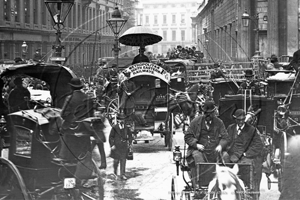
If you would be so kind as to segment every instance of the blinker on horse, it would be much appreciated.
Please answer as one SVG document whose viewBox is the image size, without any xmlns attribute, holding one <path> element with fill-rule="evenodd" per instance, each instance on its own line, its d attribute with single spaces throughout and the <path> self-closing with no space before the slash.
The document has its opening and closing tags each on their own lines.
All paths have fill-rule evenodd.
<svg viewBox="0 0 300 200">
<path fill-rule="evenodd" d="M 246 193 L 244 182 L 237 176 L 239 169 L 237 164 L 236 164 L 231 168 L 226 166 L 222 166 L 216 165 L 216 174 L 213 180 L 209 183 L 208 190 L 208 200 L 218 199 L 223 200 L 240 200 L 245 199 L 245 191 Z"/>
</svg>

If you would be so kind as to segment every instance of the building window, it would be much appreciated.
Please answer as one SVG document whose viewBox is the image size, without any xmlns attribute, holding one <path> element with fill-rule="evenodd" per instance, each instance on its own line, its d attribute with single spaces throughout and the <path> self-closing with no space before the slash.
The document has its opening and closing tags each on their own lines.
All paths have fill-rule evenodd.
<svg viewBox="0 0 300 200">
<path fill-rule="evenodd" d="M 163 24 L 167 24 L 167 15 L 163 15 Z"/>
<path fill-rule="evenodd" d="M 15 0 L 15 2 L 14 6 L 15 4 L 14 8 L 15 22 L 20 22 L 20 1 L 19 0 Z"/>
<path fill-rule="evenodd" d="M 11 4 L 10 0 L 4 0 L 4 4 L 3 7 L 4 5 L 3 9 L 4 13 L 3 12 L 4 16 L 4 20 L 9 21 L 11 20 L 11 13 L 10 8 Z"/>
<path fill-rule="evenodd" d="M 167 31 L 164 30 L 163 33 L 163 40 L 166 41 L 167 41 Z"/>
<path fill-rule="evenodd" d="M 149 16 L 145 16 L 146 25 L 147 24 L 149 24 Z"/>
<path fill-rule="evenodd" d="M 38 0 L 35 0 L 33 4 L 33 22 L 34 24 L 38 24 L 38 4 L 39 6 Z"/>
<path fill-rule="evenodd" d="M 176 24 L 176 15 L 174 13 L 172 16 L 172 24 Z"/>
<path fill-rule="evenodd" d="M 25 23 L 30 23 L 30 1 L 29 0 L 25 0 L 24 3 L 24 9 Z"/>
<path fill-rule="evenodd" d="M 185 41 L 185 30 L 181 30 L 181 41 Z"/>
<path fill-rule="evenodd" d="M 185 22 L 185 14 L 181 14 L 181 24 L 184 24 Z"/>
<path fill-rule="evenodd" d="M 47 15 L 46 14 L 42 14 L 41 16 L 42 20 L 41 18 L 42 22 L 42 25 L 46 25 L 46 17 Z M 46 7 L 45 4 L 43 4 L 41 9 L 42 11 L 42 13 L 47 13 Z"/>
<path fill-rule="evenodd" d="M 157 25 L 158 23 L 158 16 L 156 15 L 154 15 L 154 24 Z"/>
<path fill-rule="evenodd" d="M 172 30 L 172 41 L 176 41 L 176 30 Z"/>
<path fill-rule="evenodd" d="M 77 16 L 77 20 L 76 20 L 78 24 L 78 26 L 81 24 L 81 7 L 78 3 L 78 7 L 77 12 L 78 10 Z M 73 27 L 77 27 L 77 25 L 75 26 Z M 81 28 L 83 27 L 78 27 L 80 28 Z M 76 15 L 75 14 L 75 16 L 76 16 Z"/>
</svg>

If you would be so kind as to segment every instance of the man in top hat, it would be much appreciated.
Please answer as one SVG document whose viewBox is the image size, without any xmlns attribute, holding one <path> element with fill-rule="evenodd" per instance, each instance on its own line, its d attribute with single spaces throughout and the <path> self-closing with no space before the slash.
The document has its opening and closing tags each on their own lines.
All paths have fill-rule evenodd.
<svg viewBox="0 0 300 200">
<path fill-rule="evenodd" d="M 76 137 L 71 129 L 78 125 L 76 122 L 84 119 L 93 116 L 93 101 L 81 90 L 84 86 L 84 85 L 79 78 L 71 78 L 69 85 L 71 89 L 71 94 L 66 97 L 61 113 L 61 117 L 63 120 L 61 130 L 63 134 L 63 140 L 60 152 L 59 154 L 60 158 L 67 160 L 76 160 L 76 157 L 80 156 L 82 152 L 87 152 L 90 148 L 90 136 Z"/>
<path fill-rule="evenodd" d="M 110 157 L 114 158 L 113 165 L 114 175 L 115 175 L 117 179 L 117 173 L 119 162 L 120 164 L 120 179 L 123 180 L 127 180 L 127 178 L 125 174 L 126 166 L 126 161 L 129 150 L 129 147 L 132 143 L 133 137 L 130 129 L 126 124 L 126 115 L 123 113 L 118 113 L 117 118 L 117 122 L 116 124 L 112 126 L 109 137 L 109 143 L 111 147 L 111 152 Z"/>
<path fill-rule="evenodd" d="M 233 116 L 236 122 L 228 126 L 227 130 L 229 137 L 229 141 L 223 154 L 223 156 L 225 163 L 249 163 L 253 165 L 254 169 L 254 187 L 255 191 L 259 192 L 261 176 L 262 176 L 262 158 L 263 144 L 261 139 L 255 127 L 245 122 L 246 116 L 246 112 L 242 109 L 237 109 Z"/>
<path fill-rule="evenodd" d="M 139 54 L 138 55 L 134 57 L 132 64 L 132 65 L 137 63 L 144 62 L 150 62 L 150 59 L 144 54 L 145 50 L 145 47 L 141 47 L 139 50 Z"/>
<path fill-rule="evenodd" d="M 258 82 L 253 79 L 254 77 L 253 71 L 251 70 L 246 70 L 245 73 L 245 78 L 246 80 L 242 83 L 241 84 L 237 92 L 239 94 L 243 94 L 245 90 L 251 90 L 253 96 L 254 95 L 261 95 L 259 84 Z"/>
<path fill-rule="evenodd" d="M 197 177 L 196 171 L 195 164 L 198 164 L 208 162 L 216 162 L 219 156 L 226 145 L 228 140 L 228 134 L 226 130 L 225 126 L 223 122 L 220 118 L 216 117 L 216 109 L 215 105 L 213 101 L 206 101 L 202 108 L 204 114 L 197 117 L 191 122 L 189 127 L 184 137 L 185 141 L 188 145 L 187 156 L 187 161 L 190 167 L 191 167 L 192 179 L 193 184 L 196 184 L 196 178 Z"/>
</svg>

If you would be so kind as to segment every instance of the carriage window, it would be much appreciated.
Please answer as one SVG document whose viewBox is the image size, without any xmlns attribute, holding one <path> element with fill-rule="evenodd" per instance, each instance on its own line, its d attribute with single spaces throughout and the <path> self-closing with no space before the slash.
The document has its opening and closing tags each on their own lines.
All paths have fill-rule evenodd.
<svg viewBox="0 0 300 200">
<path fill-rule="evenodd" d="M 16 153 L 18 154 L 30 156 L 31 155 L 32 137 L 33 132 L 32 130 L 22 126 L 15 126 L 16 138 Z"/>
</svg>

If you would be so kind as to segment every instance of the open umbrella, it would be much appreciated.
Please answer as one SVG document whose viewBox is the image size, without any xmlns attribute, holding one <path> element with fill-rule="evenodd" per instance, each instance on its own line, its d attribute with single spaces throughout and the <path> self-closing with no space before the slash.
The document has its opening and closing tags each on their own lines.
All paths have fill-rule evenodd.
<svg viewBox="0 0 300 200">
<path fill-rule="evenodd" d="M 154 44 L 160 42 L 162 39 L 162 37 L 152 32 L 152 31 L 149 27 L 141 26 L 136 26 L 130 28 L 122 34 L 123 35 L 119 38 L 119 42 L 125 45 L 130 46 L 139 46 L 143 47 L 145 46 Z"/>
</svg>

